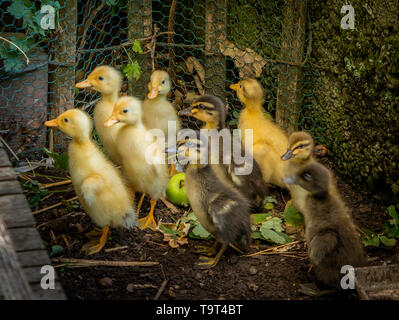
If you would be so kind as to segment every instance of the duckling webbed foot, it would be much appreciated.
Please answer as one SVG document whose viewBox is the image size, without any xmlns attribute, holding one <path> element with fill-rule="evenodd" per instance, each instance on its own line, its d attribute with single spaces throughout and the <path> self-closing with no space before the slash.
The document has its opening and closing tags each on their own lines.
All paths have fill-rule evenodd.
<svg viewBox="0 0 399 320">
<path fill-rule="evenodd" d="M 211 246 L 201 245 L 195 247 L 194 253 L 203 255 L 208 256 L 214 256 L 217 252 L 218 247 L 218 243 L 216 241 L 215 244 Z"/>
<path fill-rule="evenodd" d="M 138 225 L 140 229 L 144 229 L 149 228 L 153 230 L 156 230 L 157 224 L 154 218 L 154 209 L 156 204 L 156 200 L 151 199 L 150 202 L 151 208 L 149 214 L 145 217 L 138 220 Z"/>
<path fill-rule="evenodd" d="M 109 230 L 109 228 L 110 227 L 106 226 L 101 229 L 101 234 L 100 239 L 96 240 L 92 240 L 84 245 L 80 251 L 84 251 L 87 255 L 91 255 L 100 252 L 105 245 L 108 236 Z M 86 234 L 88 237 L 92 237 L 96 234 L 98 234 L 98 230 L 94 229 L 92 231 Z"/>
<path fill-rule="evenodd" d="M 217 252 L 216 256 L 212 258 L 213 257 L 200 256 L 200 257 L 196 263 L 195 265 L 199 268 L 202 269 L 207 269 L 212 268 L 217 265 L 218 261 L 219 263 L 220 258 L 226 249 L 228 245 L 222 244 L 222 246 L 218 253 Z"/>
</svg>

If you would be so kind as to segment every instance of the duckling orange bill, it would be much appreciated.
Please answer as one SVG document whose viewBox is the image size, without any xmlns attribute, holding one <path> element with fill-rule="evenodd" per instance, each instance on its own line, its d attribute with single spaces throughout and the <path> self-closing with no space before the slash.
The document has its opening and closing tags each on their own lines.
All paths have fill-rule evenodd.
<svg viewBox="0 0 399 320">
<path fill-rule="evenodd" d="M 46 125 L 44 126 L 51 127 L 58 127 L 57 119 L 51 119 L 53 120 L 49 120 L 44 123 Z"/>
<path fill-rule="evenodd" d="M 91 88 L 92 86 L 92 84 L 91 84 L 89 79 L 86 79 L 78 83 L 76 83 L 75 87 L 81 89 L 86 88 Z"/>
<path fill-rule="evenodd" d="M 111 118 L 107 120 L 104 124 L 105 127 L 108 128 L 120 122 L 121 121 L 116 118 L 117 117 L 112 116 Z"/>
</svg>

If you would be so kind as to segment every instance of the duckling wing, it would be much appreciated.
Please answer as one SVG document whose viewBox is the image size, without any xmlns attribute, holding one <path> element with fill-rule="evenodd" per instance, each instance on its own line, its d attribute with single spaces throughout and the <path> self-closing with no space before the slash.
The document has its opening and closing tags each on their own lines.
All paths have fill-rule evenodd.
<svg viewBox="0 0 399 320">
<path fill-rule="evenodd" d="M 232 243 L 246 251 L 250 241 L 250 231 L 249 208 L 246 201 L 239 201 L 239 199 L 233 199 L 229 196 L 220 194 L 211 198 L 208 209 L 208 213 L 216 230 L 218 240 L 223 243 Z"/>
<path fill-rule="evenodd" d="M 338 243 L 338 234 L 334 230 L 330 230 L 321 230 L 313 237 L 308 245 L 309 247 L 309 257 L 311 262 L 317 266 L 321 264 L 324 259 L 337 247 Z"/>
<path fill-rule="evenodd" d="M 92 174 L 90 175 L 84 179 L 81 185 L 81 190 L 82 196 L 85 202 L 88 206 L 92 206 L 95 204 L 98 191 L 102 190 L 104 187 L 105 181 L 100 175 L 96 174 Z"/>
</svg>

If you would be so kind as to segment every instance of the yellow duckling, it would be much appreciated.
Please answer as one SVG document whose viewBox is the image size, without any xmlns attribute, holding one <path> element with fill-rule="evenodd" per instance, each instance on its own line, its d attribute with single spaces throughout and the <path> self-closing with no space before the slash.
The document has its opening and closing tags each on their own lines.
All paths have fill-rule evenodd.
<svg viewBox="0 0 399 320">
<path fill-rule="evenodd" d="M 121 89 L 121 73 L 111 66 L 99 66 L 92 71 L 85 80 L 76 84 L 76 88 L 91 88 L 101 93 L 101 98 L 96 104 L 93 115 L 94 119 L 95 128 L 105 149 L 110 157 L 115 163 L 120 164 L 121 160 L 115 143 L 116 135 L 120 125 L 116 125 L 109 128 L 104 127 L 104 122 L 110 118 L 115 104 L 119 97 L 119 93 Z"/>
<path fill-rule="evenodd" d="M 312 136 L 308 133 L 303 131 L 298 131 L 291 134 L 289 138 L 289 145 L 287 151 L 282 155 L 281 159 L 286 162 L 284 174 L 285 177 L 291 176 L 297 172 L 301 167 L 305 165 L 316 161 L 313 155 L 314 143 Z M 304 203 L 307 193 L 305 189 L 295 184 L 289 184 L 287 186 L 290 192 L 293 204 L 301 213 L 304 209 Z"/>
<path fill-rule="evenodd" d="M 306 194 L 304 201 L 303 210 L 305 221 L 305 235 L 308 248 L 309 258 L 314 268 L 317 280 L 320 284 L 332 287 L 339 288 L 342 275 L 340 271 L 343 265 L 349 265 L 355 267 L 364 265 L 366 261 L 366 256 L 355 225 L 352 219 L 349 211 L 342 200 L 333 181 L 330 171 L 322 165 L 316 162 L 301 165 L 296 172 L 285 178 L 286 184 L 294 184 L 305 190 Z"/>
<path fill-rule="evenodd" d="M 123 123 L 116 137 L 117 149 L 121 157 L 121 162 L 123 171 L 129 183 L 136 191 L 148 194 L 151 198 L 151 208 L 149 213 L 146 218 L 139 219 L 139 226 L 143 229 L 149 227 L 156 229 L 156 223 L 153 214 L 157 199 L 164 195 L 168 180 L 167 165 L 165 161 L 164 145 L 153 137 L 142 122 L 142 105 L 141 101 L 133 97 L 121 97 L 117 102 L 111 116 L 103 125 L 110 127 L 120 122 Z M 143 198 L 143 196 L 139 203 L 137 211 L 139 212 Z"/>
<path fill-rule="evenodd" d="M 149 91 L 146 99 L 143 104 L 143 122 L 147 129 L 158 129 L 162 130 L 165 136 L 165 141 L 168 141 L 168 122 L 173 122 L 176 126 L 176 132 L 170 132 L 175 136 L 181 127 L 180 120 L 174 107 L 167 99 L 167 96 L 171 89 L 171 83 L 170 78 L 167 72 L 160 70 L 155 70 L 151 75 L 150 81 L 148 85 Z"/>
<path fill-rule="evenodd" d="M 83 207 L 96 225 L 102 228 L 100 240 L 94 245 L 90 243 L 84 246 L 84 250 L 91 254 L 99 252 L 105 245 L 110 226 L 131 228 L 136 225 L 136 213 L 133 206 L 133 200 L 118 171 L 105 157 L 90 137 L 92 129 L 91 120 L 87 114 L 78 109 L 73 109 L 65 112 L 55 119 L 46 122 L 45 125 L 51 127 L 57 127 L 63 132 L 72 138 L 68 148 L 69 169 L 73 185 Z"/>
<path fill-rule="evenodd" d="M 255 159 L 259 164 L 261 168 L 264 181 L 282 187 L 286 187 L 283 181 L 285 163 L 280 159 L 282 154 L 287 150 L 288 140 L 284 131 L 264 114 L 264 111 L 262 106 L 264 98 L 263 90 L 259 82 L 253 79 L 246 78 L 230 86 L 230 88 L 236 91 L 238 97 L 245 107 L 240 114 L 238 127 L 241 131 L 241 136 L 242 142 L 245 147 L 245 129 L 253 129 L 253 155 Z"/>
</svg>

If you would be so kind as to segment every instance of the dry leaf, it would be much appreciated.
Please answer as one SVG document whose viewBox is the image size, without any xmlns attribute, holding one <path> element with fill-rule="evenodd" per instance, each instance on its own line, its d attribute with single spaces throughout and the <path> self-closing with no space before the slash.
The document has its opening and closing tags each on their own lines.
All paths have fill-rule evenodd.
<svg viewBox="0 0 399 320">
<path fill-rule="evenodd" d="M 234 61 L 236 66 L 239 70 L 239 74 L 240 78 L 258 78 L 261 74 L 263 68 L 267 63 L 265 59 L 250 48 L 246 48 L 245 51 L 241 50 L 235 46 L 232 42 L 226 40 L 218 44 L 220 49 L 221 53 L 232 58 Z"/>
</svg>

